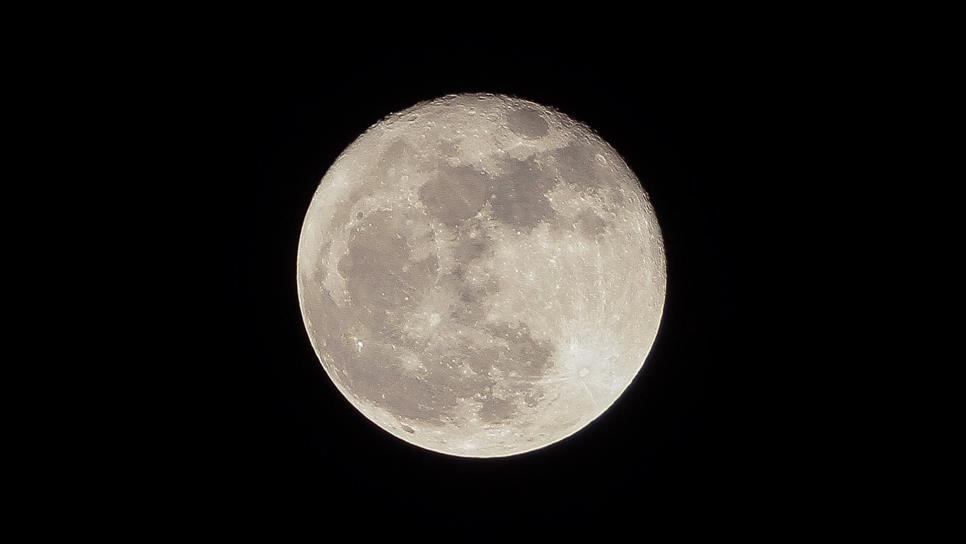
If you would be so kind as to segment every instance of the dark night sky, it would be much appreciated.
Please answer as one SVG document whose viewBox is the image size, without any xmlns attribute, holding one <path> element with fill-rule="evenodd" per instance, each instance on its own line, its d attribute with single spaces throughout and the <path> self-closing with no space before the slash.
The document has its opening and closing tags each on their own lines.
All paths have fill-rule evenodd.
<svg viewBox="0 0 966 544">
<path fill-rule="evenodd" d="M 955 487 L 932 440 L 955 436 L 955 424 L 932 429 L 957 396 L 939 390 L 951 357 L 936 347 L 956 321 L 922 306 L 950 301 L 944 278 L 928 269 L 962 244 L 940 244 L 958 215 L 942 207 L 958 205 L 941 165 L 958 110 L 941 99 L 957 91 L 950 59 L 958 19 L 936 12 L 916 18 L 908 8 L 785 7 L 692 6 L 678 19 L 597 4 L 562 3 L 531 13 L 524 4 L 448 3 L 444 8 L 359 4 L 366 13 L 355 18 L 332 3 L 309 4 L 309 12 L 277 20 L 261 6 L 98 8 L 86 5 L 10 10 L 6 74 L 9 161 L 25 170 L 7 176 L 8 251 L 10 343 L 7 364 L 10 519 L 29 529 L 136 533 L 221 536 L 267 524 L 272 531 L 306 525 L 314 541 L 372 540 L 371 533 L 388 532 L 397 540 L 436 535 L 459 541 L 475 536 L 503 542 L 527 525 L 543 533 L 582 527 L 632 530 L 627 540 L 651 536 L 654 524 L 685 532 L 738 528 L 784 540 L 807 531 L 838 535 L 843 521 L 864 532 L 915 520 L 919 532 L 956 503 L 932 507 Z M 380 118 L 425 100 L 460 92 L 503 93 L 543 103 L 589 125 L 622 155 L 651 197 L 663 234 L 668 266 L 667 299 L 661 327 L 643 372 L 604 415 L 563 442 L 520 456 L 475 461 L 428 452 L 391 437 L 356 411 L 327 379 L 304 330 L 296 289 L 296 250 L 304 213 L 325 171 L 349 144 Z M 931 510 L 927 525 L 909 515 L 916 505 Z M 903 487 L 918 482 L 941 485 L 943 493 Z"/>
<path fill-rule="evenodd" d="M 800 476 L 801 464 L 790 456 L 783 397 L 789 392 L 799 354 L 785 338 L 791 324 L 784 310 L 802 296 L 783 274 L 792 240 L 781 219 L 790 211 L 803 178 L 799 142 L 813 106 L 803 99 L 811 84 L 790 68 L 800 61 L 793 49 L 772 49 L 738 39 L 704 43 L 672 38 L 644 43 L 608 43 L 590 49 L 578 43 L 550 48 L 497 47 L 468 40 L 445 46 L 365 50 L 329 42 L 274 47 L 271 51 L 214 46 L 185 68 L 192 76 L 177 89 L 180 112 L 194 121 L 180 130 L 195 161 L 191 174 L 170 183 L 187 204 L 175 217 L 189 240 L 179 272 L 192 287 L 178 320 L 188 346 L 179 352 L 192 403 L 175 447 L 185 496 L 216 508 L 253 510 L 282 504 L 365 525 L 429 513 L 448 524 L 472 526 L 487 516 L 507 524 L 558 520 L 645 519 L 664 510 L 778 512 Z M 295 285 L 295 254 L 302 218 L 317 184 L 336 156 L 374 121 L 417 102 L 457 91 L 511 94 L 550 105 L 591 126 L 624 157 L 649 191 L 663 231 L 668 260 L 668 298 L 661 329 L 644 371 L 610 410 L 572 438 L 527 455 L 495 460 L 467 460 L 430 453 L 397 440 L 370 423 L 343 399 L 321 369 L 302 326 Z"/>
</svg>

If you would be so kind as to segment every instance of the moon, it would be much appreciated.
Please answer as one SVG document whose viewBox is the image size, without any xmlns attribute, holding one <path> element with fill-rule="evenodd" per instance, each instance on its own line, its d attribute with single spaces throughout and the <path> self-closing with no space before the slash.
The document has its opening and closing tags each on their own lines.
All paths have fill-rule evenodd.
<svg viewBox="0 0 966 544">
<path fill-rule="evenodd" d="M 298 295 L 306 331 L 327 375 L 352 406 L 387 433 L 424 449 L 460 457 L 504 457 L 542 448 L 574 434 L 610 408 L 641 370 L 657 334 L 665 300 L 666 266 L 661 230 L 647 193 L 620 155 L 589 128 L 558 111 L 527 100 L 492 94 L 459 94 L 424 102 L 375 123 L 342 153 L 323 177 L 304 219 L 297 254 Z"/>
</svg>

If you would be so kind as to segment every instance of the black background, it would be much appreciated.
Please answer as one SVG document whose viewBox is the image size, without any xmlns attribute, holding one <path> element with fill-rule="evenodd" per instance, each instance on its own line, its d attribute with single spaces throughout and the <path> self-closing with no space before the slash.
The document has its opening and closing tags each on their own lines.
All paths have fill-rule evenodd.
<svg viewBox="0 0 966 544">
<path fill-rule="evenodd" d="M 187 396 L 170 399 L 181 423 L 174 425 L 169 468 L 177 477 L 180 500 L 211 512 L 255 512 L 278 507 L 310 520 L 320 516 L 368 527 L 433 519 L 433 525 L 475 527 L 488 518 L 505 525 L 559 522 L 595 524 L 647 520 L 672 512 L 685 515 L 774 516 L 790 509 L 807 462 L 801 448 L 787 439 L 794 426 L 786 407 L 799 364 L 799 345 L 784 338 L 795 326 L 789 311 L 805 298 L 784 273 L 795 238 L 784 219 L 799 199 L 811 135 L 810 118 L 817 107 L 805 62 L 793 46 L 770 47 L 766 38 L 717 37 L 702 41 L 665 35 L 661 40 L 555 44 L 551 47 L 518 47 L 465 37 L 422 47 L 387 46 L 369 49 L 336 40 L 274 46 L 271 50 L 213 45 L 182 69 L 189 75 L 175 85 L 178 144 L 194 161 L 167 183 L 181 204 L 170 216 L 180 238 L 173 275 L 190 287 L 178 289 L 178 380 Z M 604 415 L 568 440 L 521 456 L 487 460 L 460 459 L 425 451 L 389 436 L 352 408 L 325 376 L 303 328 L 296 291 L 295 256 L 302 219 L 320 179 L 339 153 L 380 117 L 430 98 L 460 92 L 507 93 L 551 106 L 591 126 L 624 157 L 651 196 L 663 232 L 668 261 L 668 294 L 660 331 L 642 374 Z"/>
</svg>

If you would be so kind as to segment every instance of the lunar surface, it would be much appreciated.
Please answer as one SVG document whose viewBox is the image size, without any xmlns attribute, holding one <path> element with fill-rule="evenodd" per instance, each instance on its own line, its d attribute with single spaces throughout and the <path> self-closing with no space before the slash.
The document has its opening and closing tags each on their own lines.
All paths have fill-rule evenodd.
<svg viewBox="0 0 966 544">
<path fill-rule="evenodd" d="M 538 449 L 572 435 L 608 409 L 641 370 L 657 333 L 665 299 L 666 271 L 662 239 L 655 213 L 640 183 L 616 151 L 585 126 L 552 109 L 524 100 L 487 93 L 441 97 L 392 115 L 375 124 L 342 153 L 323 178 L 305 217 L 297 257 L 298 291 L 306 330 L 328 376 L 353 406 L 382 429 L 403 440 L 429 450 L 464 457 L 501 457 Z"/>
</svg>

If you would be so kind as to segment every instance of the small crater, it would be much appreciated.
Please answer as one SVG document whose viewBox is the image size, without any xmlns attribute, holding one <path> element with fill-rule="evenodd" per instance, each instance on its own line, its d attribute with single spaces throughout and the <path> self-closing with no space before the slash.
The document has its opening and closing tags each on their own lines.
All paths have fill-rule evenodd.
<svg viewBox="0 0 966 544">
<path fill-rule="evenodd" d="M 402 425 L 400 426 L 405 432 L 412 433 L 410 434 L 415 433 L 415 430 L 414 429 L 407 425 Z"/>
</svg>

